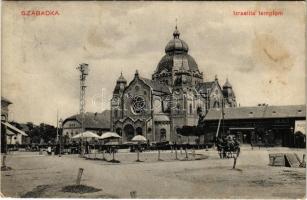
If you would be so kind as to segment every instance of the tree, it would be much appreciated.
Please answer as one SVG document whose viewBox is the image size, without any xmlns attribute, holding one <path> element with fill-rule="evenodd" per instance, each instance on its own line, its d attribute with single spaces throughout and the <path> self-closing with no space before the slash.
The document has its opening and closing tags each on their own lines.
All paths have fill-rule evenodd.
<svg viewBox="0 0 307 200">
<path fill-rule="evenodd" d="M 27 125 L 29 129 L 29 133 L 28 134 L 31 139 L 31 142 L 34 143 L 39 143 L 43 140 L 45 142 L 49 142 L 54 143 L 57 135 L 56 130 L 56 129 L 54 126 L 43 123 L 42 122 L 39 126 L 35 126 L 32 122 L 28 122 Z"/>
</svg>

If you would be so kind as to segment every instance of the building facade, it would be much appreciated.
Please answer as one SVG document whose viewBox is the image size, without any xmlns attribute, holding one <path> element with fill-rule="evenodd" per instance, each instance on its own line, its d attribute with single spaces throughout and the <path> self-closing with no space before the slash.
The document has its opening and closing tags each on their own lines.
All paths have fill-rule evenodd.
<svg viewBox="0 0 307 200">
<path fill-rule="evenodd" d="M 106 110 L 101 113 L 96 113 L 86 112 L 84 115 L 84 131 L 90 131 L 100 135 L 105 132 L 110 131 L 110 110 Z M 82 132 L 82 116 L 79 114 L 68 117 L 64 120 L 62 124 L 62 131 L 63 137 L 66 142 L 68 141 L 74 136 Z"/>
<path fill-rule="evenodd" d="M 306 147 L 306 135 L 305 131 L 306 127 L 306 105 L 277 106 L 260 105 L 255 107 L 243 107 L 219 109 L 211 109 L 199 124 L 202 128 L 204 138 L 201 139 L 201 143 L 213 143 L 215 136 L 234 135 L 239 140 L 241 144 L 258 144 L 272 146 L 299 147 Z M 224 111 L 224 120 L 220 118 Z M 219 124 L 221 128 L 218 128 Z"/>
<path fill-rule="evenodd" d="M 169 141 L 174 142 L 178 140 L 178 136 L 177 132 L 183 125 L 192 126 L 197 125 L 199 116 L 204 114 L 211 108 L 220 108 L 222 104 L 226 107 L 236 107 L 236 98 L 232 87 L 228 79 L 222 88 L 216 76 L 214 81 L 204 81 L 204 75 L 199 69 L 195 59 L 189 53 L 189 48 L 186 42 L 180 39 L 180 34 L 176 26 L 172 38 L 165 47 L 165 54 L 159 62 L 153 74 L 151 79 L 142 77 L 136 70 L 133 80 L 129 84 L 122 74 L 117 80 L 111 101 L 111 129 L 121 135 L 123 142 L 131 140 L 135 135 L 142 134 L 151 142 Z"/>
<path fill-rule="evenodd" d="M 9 108 L 8 108 L 11 103 L 12 105 L 12 102 L 7 99 L 3 97 L 1 97 L 1 153 L 6 153 L 7 151 L 7 129 L 4 123 L 7 123 L 8 119 Z"/>
<path fill-rule="evenodd" d="M 1 97 L 1 151 L 2 153 L 6 153 L 7 149 L 7 145 L 27 144 L 28 140 L 28 136 L 24 131 L 17 128 L 15 123 L 13 122 L 8 123 L 9 119 L 9 106 L 13 103 L 4 97 Z"/>
</svg>

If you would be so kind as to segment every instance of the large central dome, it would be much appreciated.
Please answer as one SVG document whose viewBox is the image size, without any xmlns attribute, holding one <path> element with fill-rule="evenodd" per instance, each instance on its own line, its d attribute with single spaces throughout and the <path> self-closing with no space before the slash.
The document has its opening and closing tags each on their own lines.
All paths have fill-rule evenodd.
<svg viewBox="0 0 307 200">
<path fill-rule="evenodd" d="M 155 74 L 160 74 L 161 72 L 168 73 L 173 72 L 171 71 L 176 70 L 183 69 L 189 71 L 194 72 L 198 71 L 198 66 L 196 62 L 193 57 L 188 54 L 189 48 L 186 42 L 179 38 L 180 34 L 176 26 L 175 30 L 173 34 L 173 39 L 171 39 L 168 43 L 165 48 L 165 51 L 166 55 L 162 57 L 162 58 L 158 64 Z"/>
</svg>

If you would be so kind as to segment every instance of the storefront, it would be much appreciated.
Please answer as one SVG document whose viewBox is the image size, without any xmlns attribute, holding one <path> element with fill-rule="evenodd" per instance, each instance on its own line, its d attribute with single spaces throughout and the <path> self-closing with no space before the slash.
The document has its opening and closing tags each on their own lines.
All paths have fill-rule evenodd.
<svg viewBox="0 0 307 200">
<path fill-rule="evenodd" d="M 302 105 L 292 106 L 267 106 L 249 107 L 227 108 L 224 109 L 224 119 L 221 118 L 222 114 L 222 109 L 209 110 L 203 121 L 201 123 L 205 135 L 209 135 L 205 138 L 214 138 L 214 136 L 235 135 L 239 140 L 241 144 L 260 144 L 270 146 L 300 147 L 305 147 L 306 141 L 305 129 L 306 111 L 306 107 Z M 218 126 L 220 126 L 218 133 L 217 134 Z M 213 141 L 204 141 L 208 143 Z"/>
<path fill-rule="evenodd" d="M 255 132 L 255 128 L 249 127 L 244 128 L 238 127 L 230 127 L 228 130 L 230 131 L 228 132 L 230 135 L 234 135 L 241 144 L 250 144 L 252 141 L 252 137 L 253 137 Z"/>
</svg>

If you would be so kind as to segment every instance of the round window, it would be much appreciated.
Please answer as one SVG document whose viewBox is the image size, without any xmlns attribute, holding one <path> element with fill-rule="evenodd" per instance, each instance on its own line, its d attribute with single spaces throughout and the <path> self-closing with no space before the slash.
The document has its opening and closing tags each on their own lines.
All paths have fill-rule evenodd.
<svg viewBox="0 0 307 200">
<path fill-rule="evenodd" d="M 146 105 L 145 99 L 143 97 L 139 96 L 135 96 L 132 100 L 132 104 L 131 106 L 134 113 L 138 114 L 142 113 L 145 109 Z"/>
</svg>

